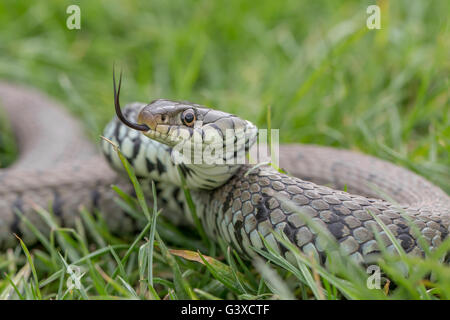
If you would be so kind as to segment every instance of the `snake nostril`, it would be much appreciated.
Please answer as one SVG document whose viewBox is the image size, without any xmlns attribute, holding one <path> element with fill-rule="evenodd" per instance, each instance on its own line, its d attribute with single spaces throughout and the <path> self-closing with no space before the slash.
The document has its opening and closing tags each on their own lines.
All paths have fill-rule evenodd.
<svg viewBox="0 0 450 320">
<path fill-rule="evenodd" d="M 161 121 L 165 123 L 167 119 L 167 116 L 164 114 L 162 114 L 161 117 Z"/>
</svg>

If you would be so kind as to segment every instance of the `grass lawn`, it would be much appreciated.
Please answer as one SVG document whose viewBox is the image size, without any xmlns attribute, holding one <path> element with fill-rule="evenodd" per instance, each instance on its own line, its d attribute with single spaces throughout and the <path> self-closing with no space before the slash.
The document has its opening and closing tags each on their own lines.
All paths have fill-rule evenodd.
<svg viewBox="0 0 450 320">
<path fill-rule="evenodd" d="M 113 61 L 125 71 L 121 102 L 148 101 L 158 98 L 188 100 L 237 114 L 262 127 L 266 127 L 268 107 L 271 107 L 271 127 L 280 129 L 281 142 L 312 143 L 361 151 L 393 162 L 417 172 L 450 193 L 450 97 L 449 93 L 450 55 L 450 2 L 443 0 L 427 1 L 378 1 L 381 11 L 381 30 L 368 30 L 366 8 L 375 1 L 312 1 L 234 0 L 202 1 L 187 0 L 117 1 L 48 1 L 34 2 L 2 0 L 0 4 L 0 79 L 32 85 L 61 101 L 83 122 L 89 136 L 98 143 L 103 126 L 113 117 L 112 74 Z M 116 239 L 100 223 L 94 222 L 85 213 L 84 226 L 73 232 L 60 232 L 56 238 L 44 238 L 40 247 L 26 249 L 26 244 L 0 253 L 0 298 L 87 299 L 158 298 L 246 299 L 291 298 L 310 299 L 450 299 L 450 267 L 439 262 L 440 256 L 450 248 L 449 240 L 425 259 L 407 257 L 401 253 L 394 257 L 385 255 L 380 265 L 385 277 L 390 279 L 391 285 L 382 279 L 381 290 L 368 289 L 366 270 L 353 265 L 343 256 L 337 255 L 335 270 L 325 270 L 293 250 L 298 265 L 291 264 L 270 250 L 266 254 L 270 264 L 260 261 L 248 265 L 224 246 L 213 246 L 201 240 L 197 230 L 183 230 L 152 214 L 145 229 L 136 239 Z M 0 163 L 11 163 L 15 153 L 4 119 L 0 119 Z M 81 30 L 67 30 L 66 7 L 77 3 L 81 9 Z M 83 273 L 78 288 L 70 291 L 70 280 Z M 84 234 L 89 232 L 95 242 L 88 242 Z M 142 215 L 142 209 L 134 201 L 136 213 Z"/>
</svg>

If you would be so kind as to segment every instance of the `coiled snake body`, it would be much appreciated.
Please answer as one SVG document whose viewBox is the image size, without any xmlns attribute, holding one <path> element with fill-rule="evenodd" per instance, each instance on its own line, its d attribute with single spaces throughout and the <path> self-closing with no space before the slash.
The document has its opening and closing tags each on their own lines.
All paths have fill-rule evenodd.
<svg viewBox="0 0 450 320">
<path fill-rule="evenodd" d="M 450 198 L 440 189 L 416 174 L 387 162 L 354 152 L 310 145 L 280 145 L 280 166 L 294 176 L 282 174 L 269 166 L 180 164 L 205 230 L 212 239 L 221 238 L 247 256 L 254 255 L 253 247 L 262 248 L 261 235 L 277 250 L 289 257 L 285 247 L 278 242 L 272 231 L 281 232 L 303 252 L 314 255 L 324 263 L 324 248 L 317 233 L 309 222 L 319 225 L 336 239 L 345 253 L 360 262 L 379 251 L 374 232 L 378 233 L 389 251 L 395 249 L 389 238 L 372 216 L 377 216 L 395 236 L 405 251 L 412 254 L 422 254 L 415 234 L 405 216 L 413 223 L 432 249 L 448 236 L 450 220 Z M 95 148 L 84 138 L 78 125 L 62 108 L 35 91 L 0 82 L 0 102 L 7 112 L 19 144 L 20 157 L 13 166 L 0 170 L 0 249 L 16 244 L 13 233 L 19 233 L 29 244 L 36 240 L 15 211 L 21 211 L 39 230 L 49 230 L 35 210 L 39 206 L 51 210 L 64 226 L 73 226 L 80 206 L 91 212 L 97 209 L 114 232 L 129 232 L 136 228 L 133 219 L 123 212 L 113 199 L 116 195 L 109 187 L 114 183 L 127 192 L 133 191 L 126 177 L 115 172 L 122 170 L 119 160 L 110 143 L 102 142 L 102 149 L 106 158 L 97 154 Z M 135 169 L 137 176 L 157 180 L 160 203 L 174 220 L 184 221 L 189 217 L 180 186 L 180 175 L 171 152 L 183 132 L 190 138 L 200 137 L 202 151 L 211 143 L 207 137 L 215 131 L 221 144 L 225 142 L 227 129 L 246 132 L 254 128 L 251 123 L 234 116 L 198 105 L 167 100 L 156 100 L 150 104 L 136 103 L 124 107 L 124 117 L 143 130 L 144 134 L 128 127 L 116 118 L 110 122 L 103 134 L 118 145 Z M 247 150 L 251 147 L 253 135 L 248 135 L 241 147 Z M 389 195 L 391 202 L 380 200 L 380 193 Z M 236 157 L 236 153 L 225 153 L 223 159 Z M 346 188 L 348 192 L 338 190 Z"/>
</svg>

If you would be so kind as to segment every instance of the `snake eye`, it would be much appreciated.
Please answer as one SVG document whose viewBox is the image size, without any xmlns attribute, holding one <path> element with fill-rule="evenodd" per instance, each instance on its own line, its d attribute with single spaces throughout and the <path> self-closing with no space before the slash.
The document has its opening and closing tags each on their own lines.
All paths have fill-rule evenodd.
<svg viewBox="0 0 450 320">
<path fill-rule="evenodd" d="M 184 111 L 181 117 L 182 120 L 185 125 L 190 127 L 193 126 L 194 123 L 196 118 L 193 110 L 189 109 Z"/>
</svg>

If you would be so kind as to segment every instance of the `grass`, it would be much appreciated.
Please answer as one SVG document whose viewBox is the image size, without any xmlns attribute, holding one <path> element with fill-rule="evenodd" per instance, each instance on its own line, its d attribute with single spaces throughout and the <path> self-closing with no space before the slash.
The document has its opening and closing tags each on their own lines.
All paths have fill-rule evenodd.
<svg viewBox="0 0 450 320">
<path fill-rule="evenodd" d="M 357 150 L 383 158 L 413 170 L 450 193 L 449 59 L 450 43 L 447 1 L 380 1 L 382 30 L 368 30 L 365 25 L 366 8 L 373 1 L 258 1 L 150 1 L 78 1 L 82 13 L 81 31 L 67 30 L 65 9 L 72 1 L 26 3 L 7 0 L 0 2 L 0 78 L 34 86 L 63 102 L 85 125 L 86 131 L 96 142 L 103 127 L 112 116 L 112 62 L 124 68 L 123 101 L 146 101 L 161 97 L 194 101 L 240 115 L 263 128 L 267 125 L 267 113 L 271 110 L 271 128 L 280 128 L 281 141 L 319 144 Z M 264 254 L 271 264 L 258 261 L 250 265 L 224 245 L 213 246 L 203 241 L 198 230 L 187 230 L 171 225 L 156 213 L 160 208 L 144 208 L 145 202 L 124 197 L 120 199 L 145 226 L 142 232 L 133 239 L 117 239 L 89 212 L 82 212 L 76 230 L 65 230 L 56 225 L 50 213 L 42 209 L 41 214 L 55 230 L 51 235 L 40 235 L 41 246 L 30 248 L 18 242 L 18 246 L 0 254 L 0 298 L 84 299 L 163 298 L 222 299 L 312 298 L 319 299 L 449 299 L 450 269 L 438 260 L 449 248 L 448 241 L 425 259 L 384 253 L 380 266 L 385 277 L 396 283 L 383 290 L 369 290 L 366 285 L 368 274 L 339 254 L 335 259 L 336 270 L 325 270 L 291 247 L 295 263 L 283 259 L 269 248 Z M 0 164 L 10 163 L 16 151 L 2 119 L 0 130 Z M 68 276 L 76 283 L 77 271 L 73 265 L 81 267 L 80 289 L 67 289 Z M 408 270 L 407 277 L 399 270 Z"/>
</svg>

